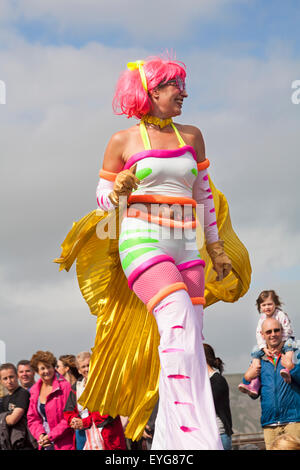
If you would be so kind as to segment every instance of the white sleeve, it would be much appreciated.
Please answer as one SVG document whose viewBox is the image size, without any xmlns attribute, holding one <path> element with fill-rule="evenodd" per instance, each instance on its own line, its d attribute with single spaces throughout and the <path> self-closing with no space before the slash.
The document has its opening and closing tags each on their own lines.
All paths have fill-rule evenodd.
<svg viewBox="0 0 300 470">
<path fill-rule="evenodd" d="M 209 182 L 208 174 L 206 169 L 199 171 L 196 179 L 193 186 L 193 199 L 199 204 L 203 204 L 204 208 L 204 232 L 207 245 L 208 244 L 218 241 L 219 237 L 217 224 L 214 203 L 212 193 Z"/>
<path fill-rule="evenodd" d="M 283 335 L 282 337 L 283 341 L 286 341 L 289 337 L 294 336 L 294 335 L 290 320 L 287 314 L 284 312 L 280 310 L 278 310 L 276 316 L 280 323 L 281 323 L 283 330 Z"/>
<path fill-rule="evenodd" d="M 113 190 L 114 184 L 114 182 L 104 179 L 105 178 L 100 178 L 97 186 L 96 193 L 97 201 L 98 205 L 102 210 L 106 211 L 110 211 L 116 208 L 114 205 L 110 200 L 108 196 Z"/>
</svg>

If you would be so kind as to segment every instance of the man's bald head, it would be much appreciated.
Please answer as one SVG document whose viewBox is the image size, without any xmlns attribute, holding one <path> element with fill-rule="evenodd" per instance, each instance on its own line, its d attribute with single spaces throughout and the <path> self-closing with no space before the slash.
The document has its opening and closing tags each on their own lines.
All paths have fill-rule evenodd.
<svg viewBox="0 0 300 470">
<path fill-rule="evenodd" d="M 279 321 L 273 318 L 267 318 L 263 323 L 261 333 L 266 342 L 268 348 L 276 348 L 282 341 L 282 327 Z"/>
</svg>

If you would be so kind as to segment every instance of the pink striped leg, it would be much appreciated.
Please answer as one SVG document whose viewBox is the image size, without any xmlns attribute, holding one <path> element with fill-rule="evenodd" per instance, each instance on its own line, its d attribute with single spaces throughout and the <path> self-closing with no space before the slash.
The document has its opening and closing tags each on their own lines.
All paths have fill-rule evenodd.
<svg viewBox="0 0 300 470">
<path fill-rule="evenodd" d="M 154 308 L 153 313 L 156 319 L 161 339 L 159 349 L 161 368 L 159 396 L 160 402 L 152 448 L 156 450 L 160 449 L 186 449 L 219 450 L 223 449 L 219 435 L 211 389 L 201 337 L 201 323 L 187 292 L 182 289 L 169 295 Z"/>
<path fill-rule="evenodd" d="M 183 280 L 186 285 L 188 289 L 189 294 L 192 299 L 200 297 L 204 297 L 205 283 L 204 265 L 199 264 L 183 269 L 180 267 L 185 265 L 178 266 Z M 201 339 L 204 340 L 203 331 L 203 320 L 204 310 L 202 305 L 196 304 L 192 301 L 198 320 L 201 324 L 200 331 L 201 329 Z"/>
</svg>

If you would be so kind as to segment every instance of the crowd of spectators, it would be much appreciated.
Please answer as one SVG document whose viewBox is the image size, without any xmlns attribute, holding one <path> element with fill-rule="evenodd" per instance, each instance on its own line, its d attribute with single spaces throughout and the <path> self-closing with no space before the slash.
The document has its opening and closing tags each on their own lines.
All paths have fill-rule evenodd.
<svg viewBox="0 0 300 470">
<path fill-rule="evenodd" d="M 30 360 L 20 360 L 17 365 L 7 363 L 0 365 L 0 450 L 150 450 L 159 403 L 154 408 L 143 435 L 139 442 L 124 438 L 128 418 L 120 416 L 114 417 L 83 409 L 79 401 L 87 380 L 91 355 L 87 350 L 76 355 L 61 355 L 58 360 L 50 351 L 37 351 Z M 250 365 L 243 378 L 243 382 L 246 386 L 256 377 L 260 376 L 260 389 L 255 395 L 248 393 L 252 399 L 261 398 L 261 423 L 267 450 L 300 450 L 300 354 L 297 350 L 295 364 L 282 351 L 284 342 L 282 338 L 283 332 L 280 322 L 272 317 L 263 322 L 262 331 L 269 353 L 273 351 L 273 357 L 263 356 L 259 365 Z M 232 420 L 230 407 L 229 386 L 223 374 L 224 364 L 210 345 L 204 343 L 204 349 L 220 435 L 224 450 L 232 450 Z M 280 373 L 282 369 L 288 369 L 290 377 L 288 379 Z"/>
<path fill-rule="evenodd" d="M 126 450 L 127 448 L 123 427 L 119 416 L 113 418 L 108 415 L 103 415 L 83 409 L 78 400 L 85 386 L 89 369 L 90 357 L 90 352 L 82 352 L 77 355 L 66 355 L 60 356 L 58 361 L 50 351 L 37 351 L 30 360 L 22 360 L 16 366 L 11 363 L 5 363 L 0 366 L 0 450 Z"/>
</svg>

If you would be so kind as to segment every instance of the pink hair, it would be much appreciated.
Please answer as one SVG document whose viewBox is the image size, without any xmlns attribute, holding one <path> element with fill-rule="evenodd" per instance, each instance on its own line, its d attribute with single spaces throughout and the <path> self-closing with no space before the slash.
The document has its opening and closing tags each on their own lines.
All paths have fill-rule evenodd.
<svg viewBox="0 0 300 470">
<path fill-rule="evenodd" d="M 135 116 L 138 120 L 150 112 L 152 106 L 150 97 L 143 87 L 139 71 L 137 68 L 136 70 L 125 70 L 121 75 L 117 83 L 116 89 L 112 105 L 115 114 L 121 115 L 125 114 L 129 118 Z M 162 82 L 167 81 L 179 76 L 184 80 L 186 76 L 186 64 L 170 58 L 164 59 L 156 56 L 147 58 L 143 66 L 146 77 L 148 91 L 152 90 Z"/>
</svg>

